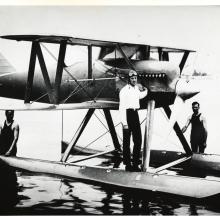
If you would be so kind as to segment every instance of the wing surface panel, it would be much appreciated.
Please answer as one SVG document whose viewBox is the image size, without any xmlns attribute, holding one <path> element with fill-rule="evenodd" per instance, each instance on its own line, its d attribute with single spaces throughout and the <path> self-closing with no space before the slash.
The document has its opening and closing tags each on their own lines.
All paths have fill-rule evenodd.
<svg viewBox="0 0 220 220">
<path fill-rule="evenodd" d="M 59 44 L 63 41 L 67 41 L 67 44 L 74 45 L 78 45 L 91 46 L 89 45 L 104 47 L 115 47 L 118 43 L 122 46 L 138 46 L 136 45 L 143 46 L 150 46 L 152 51 L 158 52 L 158 48 L 162 48 L 164 52 L 181 52 L 185 51 L 194 52 L 196 51 L 182 48 L 177 48 L 167 47 L 160 45 L 149 45 L 142 42 L 141 43 L 137 43 L 114 41 L 99 40 L 93 39 L 78 38 L 67 36 L 47 35 L 3 35 L 5 36 L 1 36 L 1 38 L 19 41 L 35 41 L 47 43 L 52 43 Z"/>
</svg>

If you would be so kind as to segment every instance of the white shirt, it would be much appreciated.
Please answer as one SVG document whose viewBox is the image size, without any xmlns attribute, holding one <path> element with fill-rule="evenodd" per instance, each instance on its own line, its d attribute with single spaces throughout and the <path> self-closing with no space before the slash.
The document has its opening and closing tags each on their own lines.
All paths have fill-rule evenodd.
<svg viewBox="0 0 220 220">
<path fill-rule="evenodd" d="M 148 90 L 143 91 L 141 92 L 136 84 L 134 87 L 128 84 L 122 88 L 119 94 L 120 103 L 119 104 L 119 112 L 121 119 L 121 121 L 123 125 L 127 125 L 126 109 L 138 109 L 140 108 L 140 104 L 139 100 L 143 98 L 147 95 L 148 91 Z"/>
</svg>

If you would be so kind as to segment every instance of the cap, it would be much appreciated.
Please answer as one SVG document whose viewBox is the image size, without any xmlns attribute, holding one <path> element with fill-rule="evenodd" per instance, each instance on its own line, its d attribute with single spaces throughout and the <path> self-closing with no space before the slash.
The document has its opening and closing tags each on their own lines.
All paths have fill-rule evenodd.
<svg viewBox="0 0 220 220">
<path fill-rule="evenodd" d="M 129 77 L 137 76 L 137 72 L 133 70 L 130 70 L 129 73 Z"/>
</svg>

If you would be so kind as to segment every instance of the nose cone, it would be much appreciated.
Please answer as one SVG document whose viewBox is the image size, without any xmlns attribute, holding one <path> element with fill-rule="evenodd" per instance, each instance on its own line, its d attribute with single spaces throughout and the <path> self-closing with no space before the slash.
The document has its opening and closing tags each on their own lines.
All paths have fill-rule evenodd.
<svg viewBox="0 0 220 220">
<path fill-rule="evenodd" d="M 176 84 L 176 86 L 175 90 L 176 94 L 182 98 L 184 100 L 188 99 L 194 96 L 200 92 L 200 89 L 198 84 L 195 80 L 187 81 L 184 79 L 179 79 Z"/>
</svg>

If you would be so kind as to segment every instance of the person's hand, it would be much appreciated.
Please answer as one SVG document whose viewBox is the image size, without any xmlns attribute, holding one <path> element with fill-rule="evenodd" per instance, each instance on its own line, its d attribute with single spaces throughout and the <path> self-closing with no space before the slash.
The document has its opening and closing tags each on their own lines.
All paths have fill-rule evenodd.
<svg viewBox="0 0 220 220">
<path fill-rule="evenodd" d="M 137 84 L 138 87 L 140 91 L 144 91 L 144 87 L 145 88 L 142 84 Z"/>
<path fill-rule="evenodd" d="M 128 125 L 123 125 L 123 129 L 128 129 Z"/>
<path fill-rule="evenodd" d="M 142 86 L 142 91 L 144 91 L 148 90 L 146 87 Z"/>
</svg>

